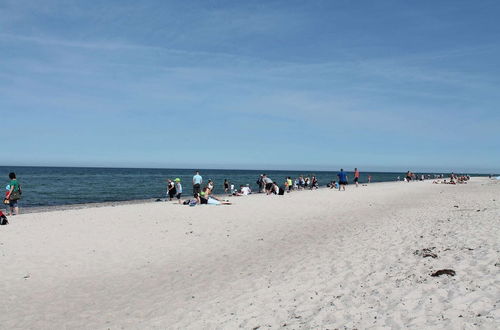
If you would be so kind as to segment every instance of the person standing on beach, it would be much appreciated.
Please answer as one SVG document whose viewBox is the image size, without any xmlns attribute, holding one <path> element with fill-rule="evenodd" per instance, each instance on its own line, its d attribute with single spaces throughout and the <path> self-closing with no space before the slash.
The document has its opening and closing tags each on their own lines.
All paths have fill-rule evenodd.
<svg viewBox="0 0 500 330">
<path fill-rule="evenodd" d="M 345 191 L 345 188 L 348 183 L 348 179 L 346 173 L 345 173 L 342 168 L 339 173 L 337 175 L 339 179 L 339 192 L 341 189 Z"/>
<path fill-rule="evenodd" d="M 257 182 L 256 182 L 259 187 L 259 192 L 261 193 L 265 192 L 265 186 L 263 178 L 264 178 L 264 174 L 261 174 L 258 179 Z"/>
<path fill-rule="evenodd" d="M 354 180 L 356 187 L 358 187 L 358 183 L 360 174 L 359 170 L 356 167 L 354 170 Z"/>
<path fill-rule="evenodd" d="M 311 185 L 310 189 L 312 190 L 314 189 L 318 189 L 319 187 L 318 181 L 316 177 L 316 176 L 313 175 L 311 179 Z"/>
<path fill-rule="evenodd" d="M 227 193 L 229 189 L 229 183 L 227 179 L 224 179 L 224 192 Z"/>
<path fill-rule="evenodd" d="M 175 181 L 176 197 L 178 201 L 179 204 L 182 204 L 181 199 L 182 191 L 182 187 L 180 178 L 177 178 L 173 181 Z"/>
<path fill-rule="evenodd" d="M 19 199 L 21 199 L 21 189 L 16 177 L 16 173 L 12 172 L 10 173 L 9 174 L 10 184 L 10 188 L 8 192 L 7 193 L 6 197 L 9 201 L 10 212 L 9 215 L 10 216 L 19 214 L 19 210 L 18 203 Z"/>
<path fill-rule="evenodd" d="M 407 171 L 406 176 L 406 181 L 409 183 L 411 181 L 412 177 L 412 173 L 409 171 Z"/>
<path fill-rule="evenodd" d="M 193 184 L 193 194 L 199 194 L 201 191 L 201 187 L 202 181 L 203 183 L 202 177 L 199 173 L 199 171 L 196 171 L 195 176 L 194 174 L 192 182 Z"/>
<path fill-rule="evenodd" d="M 270 194 L 273 187 L 273 180 L 269 179 L 266 174 L 263 174 L 262 180 L 264 185 L 265 185 L 265 190 L 267 195 L 269 195 Z"/>
<path fill-rule="evenodd" d="M 371 177 L 372 179 L 371 175 L 368 175 L 368 183 L 371 183 Z"/>
<path fill-rule="evenodd" d="M 176 189 L 175 184 L 172 180 L 168 179 L 167 182 L 167 191 L 169 199 L 169 201 L 172 201 L 176 194 Z"/>
</svg>

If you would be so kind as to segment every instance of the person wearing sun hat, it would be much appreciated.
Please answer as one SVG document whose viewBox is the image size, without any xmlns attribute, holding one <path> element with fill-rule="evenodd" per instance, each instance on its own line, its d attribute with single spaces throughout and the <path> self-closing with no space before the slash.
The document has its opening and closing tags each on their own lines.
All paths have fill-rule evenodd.
<svg viewBox="0 0 500 330">
<path fill-rule="evenodd" d="M 182 204 L 181 200 L 182 188 L 181 182 L 180 178 L 177 178 L 174 180 L 175 184 L 176 193 L 176 197 L 178 200 L 179 204 Z"/>
</svg>

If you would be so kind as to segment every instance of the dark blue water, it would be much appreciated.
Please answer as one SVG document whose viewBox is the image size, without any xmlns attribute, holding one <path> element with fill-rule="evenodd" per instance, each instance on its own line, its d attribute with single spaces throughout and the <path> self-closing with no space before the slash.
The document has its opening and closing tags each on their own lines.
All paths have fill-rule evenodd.
<svg viewBox="0 0 500 330">
<path fill-rule="evenodd" d="M 23 190 L 23 197 L 20 204 L 22 207 L 49 206 L 100 202 L 124 201 L 165 197 L 166 193 L 166 178 L 181 178 L 183 185 L 183 195 L 188 196 L 192 194 L 192 178 L 195 170 L 183 169 L 143 169 L 109 168 L 26 167 L 8 167 L 2 166 L 0 170 L 0 184 L 3 178 L 3 190 L 8 183 L 8 172 L 15 172 Z M 263 171 L 257 170 L 199 170 L 205 183 L 209 178 L 215 182 L 215 194 L 223 193 L 223 185 L 224 179 L 228 179 L 237 189 L 242 184 L 250 184 L 253 190 L 257 191 L 256 181 Z M 308 176 L 316 175 L 321 187 L 333 180 L 337 180 L 336 172 L 316 171 L 265 171 L 271 179 L 281 184 L 288 175 L 294 178 L 301 175 Z M 368 174 L 372 176 L 372 182 L 395 181 L 399 175 L 402 179 L 405 172 L 375 172 L 365 173 L 361 172 L 360 182 L 366 182 Z M 350 178 L 353 178 L 352 172 L 348 172 Z"/>
</svg>

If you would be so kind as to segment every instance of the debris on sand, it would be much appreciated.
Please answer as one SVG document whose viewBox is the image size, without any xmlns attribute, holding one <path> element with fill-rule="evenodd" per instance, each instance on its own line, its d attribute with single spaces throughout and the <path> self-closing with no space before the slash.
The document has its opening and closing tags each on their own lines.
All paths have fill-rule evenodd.
<svg viewBox="0 0 500 330">
<path fill-rule="evenodd" d="M 438 257 L 437 254 L 436 254 L 432 252 L 435 248 L 436 247 L 432 247 L 430 248 L 425 248 L 420 250 L 416 250 L 414 253 L 414 255 L 420 256 L 424 258 L 430 257 L 432 258 L 436 258 Z"/>
<path fill-rule="evenodd" d="M 438 277 L 442 275 L 446 275 L 455 276 L 456 274 L 457 273 L 453 270 L 449 269 L 442 269 L 437 271 L 430 275 L 433 277 Z"/>
</svg>

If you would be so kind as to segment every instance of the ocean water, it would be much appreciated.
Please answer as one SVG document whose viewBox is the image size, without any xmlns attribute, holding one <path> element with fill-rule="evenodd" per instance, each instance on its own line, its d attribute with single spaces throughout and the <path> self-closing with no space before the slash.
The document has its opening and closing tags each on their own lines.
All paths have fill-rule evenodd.
<svg viewBox="0 0 500 330">
<path fill-rule="evenodd" d="M 104 202 L 125 201 L 158 198 L 164 198 L 166 194 L 166 179 L 178 178 L 182 180 L 184 196 L 192 196 L 192 178 L 195 170 L 187 169 L 151 169 L 129 168 L 88 168 L 66 167 L 10 167 L 0 166 L 0 185 L 3 181 L 3 190 L 9 181 L 8 172 L 15 172 L 23 190 L 20 206 L 25 207 L 37 207 Z M 281 184 L 288 175 L 294 178 L 300 175 L 316 175 L 321 187 L 333 180 L 337 180 L 337 172 L 317 171 L 276 171 L 248 170 L 229 170 L 199 169 L 205 183 L 209 179 L 214 180 L 215 186 L 214 193 L 219 194 L 223 193 L 223 185 L 224 179 L 228 179 L 237 188 L 243 184 L 249 184 L 255 192 L 257 188 L 256 182 L 260 174 L 264 172 L 273 180 Z M 403 179 L 405 172 L 361 172 L 360 183 L 367 182 L 368 175 L 372 175 L 372 182 L 395 181 L 399 175 Z M 347 172 L 350 179 L 354 178 L 352 172 Z"/>
</svg>

